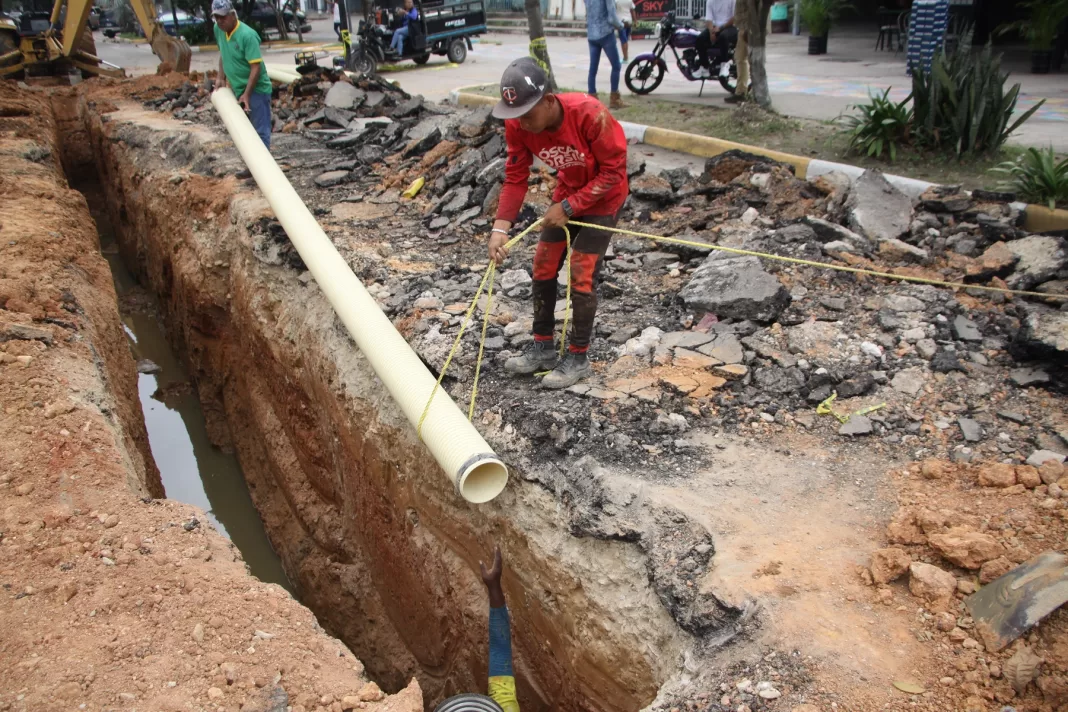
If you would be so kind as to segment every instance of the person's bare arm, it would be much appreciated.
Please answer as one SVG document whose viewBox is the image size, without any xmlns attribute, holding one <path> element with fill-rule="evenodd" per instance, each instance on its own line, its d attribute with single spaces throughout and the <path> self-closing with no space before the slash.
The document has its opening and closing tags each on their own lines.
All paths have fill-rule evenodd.
<svg viewBox="0 0 1068 712">
<path fill-rule="evenodd" d="M 263 64 L 261 60 L 250 64 L 250 73 L 248 83 L 242 95 L 239 100 L 246 111 L 250 111 L 250 98 L 262 70 Z"/>
<path fill-rule="evenodd" d="M 223 67 L 222 57 L 220 56 L 216 81 L 216 88 L 222 88 L 227 86 L 227 81 Z"/>
<path fill-rule="evenodd" d="M 484 563 L 480 561 L 480 571 L 482 579 L 487 589 L 490 607 L 493 608 L 499 608 L 504 607 L 506 603 L 501 584 L 501 577 L 503 569 L 502 557 L 499 547 L 495 547 L 493 563 L 491 567 L 487 569 Z"/>
</svg>

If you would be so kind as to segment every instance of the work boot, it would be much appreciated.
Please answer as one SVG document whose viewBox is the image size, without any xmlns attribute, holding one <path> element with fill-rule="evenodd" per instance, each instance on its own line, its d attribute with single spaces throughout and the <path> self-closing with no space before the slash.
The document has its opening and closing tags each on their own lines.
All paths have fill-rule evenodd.
<svg viewBox="0 0 1068 712">
<path fill-rule="evenodd" d="M 612 92 L 610 95 L 610 102 L 609 109 L 622 109 L 627 107 L 622 100 L 619 92 Z"/>
<path fill-rule="evenodd" d="M 553 340 L 534 341 L 526 352 L 521 356 L 509 358 L 505 363 L 504 367 L 507 372 L 518 375 L 529 375 L 539 372 L 553 369 L 557 361 L 557 356 Z"/>
<path fill-rule="evenodd" d="M 569 352 L 552 371 L 543 378 L 542 384 L 545 388 L 554 389 L 563 389 L 574 385 L 592 372 L 592 368 L 586 353 L 577 353 Z"/>
</svg>

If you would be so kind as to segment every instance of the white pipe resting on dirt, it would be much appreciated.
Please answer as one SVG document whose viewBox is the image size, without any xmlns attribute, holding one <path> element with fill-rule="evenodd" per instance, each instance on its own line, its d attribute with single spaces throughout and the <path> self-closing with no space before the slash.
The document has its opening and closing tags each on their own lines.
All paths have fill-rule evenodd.
<svg viewBox="0 0 1068 712">
<path fill-rule="evenodd" d="M 272 66 L 266 66 L 266 72 L 270 80 L 286 84 L 291 84 L 301 76 L 296 72 Z"/>
<path fill-rule="evenodd" d="M 229 88 L 223 88 L 212 93 L 212 101 L 246 164 L 300 256 L 353 339 L 412 425 L 416 427 L 435 385 L 435 379 L 356 277 L 293 188 L 260 139 Z M 472 503 L 488 502 L 502 492 L 509 478 L 507 468 L 447 394 L 439 391 L 435 397 L 422 427 L 422 439 L 463 498 Z"/>
</svg>

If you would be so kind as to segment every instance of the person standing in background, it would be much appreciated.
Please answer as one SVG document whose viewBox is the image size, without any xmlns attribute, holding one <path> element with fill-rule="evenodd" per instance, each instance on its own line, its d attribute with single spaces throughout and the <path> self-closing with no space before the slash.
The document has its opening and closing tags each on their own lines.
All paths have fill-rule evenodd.
<svg viewBox="0 0 1068 712">
<path fill-rule="evenodd" d="M 341 40 L 340 19 L 340 5 L 336 0 L 333 3 L 333 27 L 338 40 Z"/>
<path fill-rule="evenodd" d="M 633 0 L 616 0 L 615 4 L 617 16 L 623 23 L 618 32 L 622 53 L 622 59 L 624 63 L 629 62 L 628 49 L 629 41 L 632 29 L 632 25 L 636 22 L 635 11 L 635 5 Z"/>
<path fill-rule="evenodd" d="M 271 113 L 272 84 L 264 70 L 258 33 L 246 24 L 240 22 L 229 0 L 212 0 L 212 16 L 215 21 L 214 35 L 220 50 L 220 59 L 216 87 L 221 88 L 229 85 L 243 107 L 260 138 L 269 150 L 273 125 Z"/>
<path fill-rule="evenodd" d="M 588 43 L 590 55 L 590 64 L 588 76 L 588 93 L 592 96 L 597 97 L 596 80 L 602 50 L 611 64 L 610 87 L 611 85 L 610 108 L 615 109 L 624 108 L 619 91 L 619 84 L 621 65 L 616 44 L 616 31 L 623 26 L 617 15 L 615 0 L 585 0 Z"/>
</svg>

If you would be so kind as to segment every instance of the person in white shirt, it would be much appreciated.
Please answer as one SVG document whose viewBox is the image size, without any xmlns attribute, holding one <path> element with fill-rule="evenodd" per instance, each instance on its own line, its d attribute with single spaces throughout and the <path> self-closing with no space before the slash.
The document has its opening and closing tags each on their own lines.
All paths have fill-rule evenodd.
<svg viewBox="0 0 1068 712">
<path fill-rule="evenodd" d="M 711 47 L 717 49 L 720 57 L 725 57 L 737 40 L 738 32 L 737 28 L 734 24 L 735 0 L 707 0 L 706 5 L 705 22 L 706 26 L 698 37 L 696 45 L 700 66 L 694 73 L 695 78 L 707 78 L 711 77 L 708 52 Z"/>
<path fill-rule="evenodd" d="M 333 3 L 333 24 L 335 33 L 340 41 L 341 38 L 340 25 L 340 4 L 335 0 Z"/>
<path fill-rule="evenodd" d="M 616 0 L 615 4 L 618 18 L 623 24 L 618 33 L 622 51 L 622 57 L 624 62 L 628 61 L 628 48 L 632 25 L 636 21 L 635 14 L 635 3 L 631 0 Z"/>
</svg>

